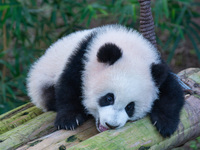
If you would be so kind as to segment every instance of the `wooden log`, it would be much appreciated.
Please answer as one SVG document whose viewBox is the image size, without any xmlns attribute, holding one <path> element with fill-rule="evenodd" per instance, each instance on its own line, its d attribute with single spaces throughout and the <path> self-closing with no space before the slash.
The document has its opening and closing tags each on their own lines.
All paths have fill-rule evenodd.
<svg viewBox="0 0 200 150">
<path fill-rule="evenodd" d="M 55 112 L 46 112 L 23 124 L 11 130 L 0 135 L 0 150 L 13 149 L 14 149 L 34 139 L 38 138 L 54 131 L 55 131 L 54 124 L 53 126 L 53 122 L 55 118 Z"/>
<path fill-rule="evenodd" d="M 53 127 L 53 123 L 55 118 L 56 113 L 50 112 L 43 113 L 38 116 L 24 122 L 20 125 L 13 129 L 11 128 L 6 132 L 0 135 L 0 149 L 15 149 L 18 147 L 19 150 L 33 149 L 49 149 L 68 149 L 66 148 L 75 149 L 170 149 L 182 144 L 192 138 L 196 137 L 200 135 L 200 69 L 188 69 L 181 72 L 180 75 L 183 80 L 192 88 L 192 95 L 186 95 L 186 100 L 184 108 L 181 113 L 181 121 L 179 125 L 178 130 L 174 133 L 172 137 L 163 139 L 159 134 L 155 128 L 151 123 L 148 116 L 140 120 L 130 123 L 132 122 L 127 123 L 126 126 L 120 129 L 107 131 L 98 134 L 93 120 L 89 120 L 77 129 L 73 131 L 69 131 L 63 130 L 58 131 Z M 21 110 L 20 111 L 10 112 L 5 115 L 0 116 L 1 121 L 4 121 L 4 119 L 8 119 L 28 109 L 30 110 L 31 106 Z"/>
<path fill-rule="evenodd" d="M 1 115 L 0 116 L 0 121 L 2 121 L 4 119 L 9 118 L 16 114 L 17 113 L 27 109 L 28 108 L 35 106 L 31 103 L 27 103 L 29 104 L 25 104 L 14 109 L 8 112 Z"/>
<path fill-rule="evenodd" d="M 98 132 L 94 124 L 94 120 L 92 119 L 90 120 L 89 120 L 77 129 L 73 131 L 60 130 L 43 137 L 30 142 L 24 146 L 21 147 L 16 150 L 27 150 L 25 149 L 34 150 L 41 150 L 39 149 L 46 150 L 51 150 L 66 149 L 66 147 L 70 147 L 75 145 L 97 134 Z"/>
<path fill-rule="evenodd" d="M 41 109 L 39 109 L 31 103 L 28 103 L 13 110 L 7 113 L 0 116 L 0 134 L 1 134 L 14 128 L 17 127 L 22 124 L 30 120 L 43 113 Z"/>
</svg>

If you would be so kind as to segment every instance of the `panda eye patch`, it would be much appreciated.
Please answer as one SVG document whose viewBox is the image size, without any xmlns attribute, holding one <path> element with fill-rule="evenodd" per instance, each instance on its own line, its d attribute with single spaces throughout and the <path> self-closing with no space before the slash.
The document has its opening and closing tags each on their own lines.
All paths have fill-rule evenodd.
<svg viewBox="0 0 200 150">
<path fill-rule="evenodd" d="M 115 104 L 114 103 L 114 94 L 113 93 L 109 93 L 105 95 L 100 98 L 99 103 L 99 104 L 101 107 L 111 105 Z"/>
<path fill-rule="evenodd" d="M 134 102 L 130 102 L 125 108 L 125 110 L 129 117 L 132 117 L 134 112 L 135 104 Z"/>
</svg>

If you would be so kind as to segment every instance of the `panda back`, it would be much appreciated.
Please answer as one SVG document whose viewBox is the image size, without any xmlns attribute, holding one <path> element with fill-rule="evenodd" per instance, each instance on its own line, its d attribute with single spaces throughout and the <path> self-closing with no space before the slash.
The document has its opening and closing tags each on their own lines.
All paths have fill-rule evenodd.
<svg viewBox="0 0 200 150">
<path fill-rule="evenodd" d="M 43 109 L 45 111 L 49 110 L 48 105 L 50 104 L 54 105 L 55 103 L 54 91 L 54 87 L 65 67 L 70 57 L 75 51 L 77 46 L 88 34 L 92 32 L 92 30 L 85 30 L 81 31 L 78 31 L 60 39 L 49 47 L 46 51 L 44 55 L 43 55 L 32 65 L 27 78 L 27 90 L 32 102 L 38 107 Z"/>
</svg>

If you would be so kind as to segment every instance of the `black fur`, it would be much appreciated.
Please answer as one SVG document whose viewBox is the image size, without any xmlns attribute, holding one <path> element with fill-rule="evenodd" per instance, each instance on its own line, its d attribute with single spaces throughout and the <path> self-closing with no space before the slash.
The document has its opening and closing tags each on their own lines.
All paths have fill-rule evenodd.
<svg viewBox="0 0 200 150">
<path fill-rule="evenodd" d="M 101 46 L 97 54 L 98 61 L 102 63 L 106 63 L 110 65 L 113 65 L 118 59 L 122 57 L 122 52 L 120 48 L 114 44 L 112 43 L 106 43 L 105 45 Z"/>
<path fill-rule="evenodd" d="M 70 58 L 66 67 L 60 77 L 55 89 L 56 99 L 56 106 L 57 114 L 55 122 L 55 126 L 61 129 L 75 129 L 77 126 L 82 124 L 87 118 L 84 108 L 81 102 L 82 100 L 82 92 L 81 87 L 82 85 L 81 74 L 84 68 L 83 60 L 85 59 L 83 55 L 87 52 L 86 50 L 87 46 L 94 36 L 94 34 L 92 34 L 89 36 L 81 42 L 75 54 L 73 54 Z"/>
<path fill-rule="evenodd" d="M 43 96 L 42 96 L 45 100 L 44 99 L 45 103 L 45 108 L 47 108 L 47 111 L 56 111 L 56 105 L 55 94 L 55 90 L 54 85 L 50 85 L 52 86 L 46 86 L 42 89 L 43 93 Z"/>
<path fill-rule="evenodd" d="M 99 99 L 99 105 L 102 107 L 110 105 L 113 105 L 114 103 L 114 94 L 113 93 L 109 93 L 103 96 Z"/>
<path fill-rule="evenodd" d="M 169 70 L 169 69 L 165 62 L 163 62 L 159 64 L 152 64 L 151 69 L 151 73 L 154 80 L 156 84 L 156 86 L 157 86 L 159 87 L 165 80 L 168 74 Z"/>
<path fill-rule="evenodd" d="M 154 102 L 152 110 L 150 114 L 150 117 L 152 122 L 163 137 L 168 137 L 172 135 L 176 130 L 178 126 L 179 122 L 181 108 L 183 107 L 184 102 L 184 98 L 182 89 L 178 82 L 173 76 L 169 70 L 167 65 L 165 64 L 161 64 L 153 67 L 152 72 L 153 77 L 159 87 L 159 91 L 160 91 L 159 95 L 159 99 Z M 159 78 L 161 77 L 162 79 Z"/>
</svg>

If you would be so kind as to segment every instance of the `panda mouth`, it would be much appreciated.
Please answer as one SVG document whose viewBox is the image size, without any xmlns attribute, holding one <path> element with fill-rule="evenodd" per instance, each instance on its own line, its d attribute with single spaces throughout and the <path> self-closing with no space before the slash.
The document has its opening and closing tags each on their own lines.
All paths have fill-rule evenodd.
<svg viewBox="0 0 200 150">
<path fill-rule="evenodd" d="M 100 123 L 99 118 L 96 122 L 96 127 L 99 132 L 103 132 L 107 130 L 109 130 L 109 129 L 105 127 Z"/>
</svg>

